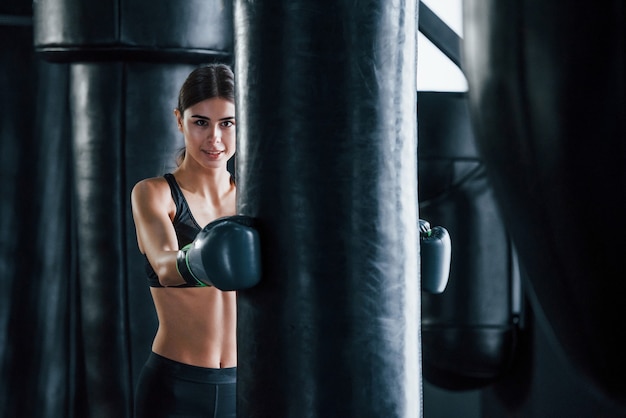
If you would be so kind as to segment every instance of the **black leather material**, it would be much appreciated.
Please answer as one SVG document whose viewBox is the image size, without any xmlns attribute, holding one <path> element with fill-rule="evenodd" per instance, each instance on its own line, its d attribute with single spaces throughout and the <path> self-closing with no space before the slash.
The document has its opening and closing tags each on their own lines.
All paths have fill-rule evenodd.
<svg viewBox="0 0 626 418">
<path fill-rule="evenodd" d="M 261 278 L 261 251 L 259 234 L 253 226 L 255 219 L 239 215 L 220 218 L 211 222 L 202 229 L 189 247 L 181 250 L 178 254 L 185 254 L 178 261 L 179 270 L 183 278 L 189 283 L 213 286 L 223 291 L 229 291 L 246 289 L 257 285 Z"/>
<path fill-rule="evenodd" d="M 235 1 L 236 71 L 238 77 L 238 212 L 258 219 L 262 247 L 263 279 L 256 287 L 238 293 L 238 414 L 247 417 L 398 417 L 421 416 L 421 377 L 418 336 L 420 327 L 417 212 L 415 90 L 416 2 L 372 1 L 365 6 L 353 2 L 284 0 L 269 2 Z"/>
<path fill-rule="evenodd" d="M 127 408 L 131 380 L 128 367 L 123 366 L 129 364 L 127 316 L 126 307 L 121 297 L 126 291 L 124 281 L 124 240 L 123 215 L 125 211 L 121 198 L 123 190 L 121 173 L 123 168 L 121 127 L 123 118 L 122 96 L 110 92 L 123 89 L 122 64 L 108 64 L 100 65 L 74 64 L 71 70 L 70 103 L 72 122 L 75 221 L 77 245 L 77 270 L 81 306 L 80 312 L 86 375 L 85 392 L 92 405 L 92 416 L 106 417 L 118 414 Z"/>
<path fill-rule="evenodd" d="M 492 188 L 477 150 L 470 120 L 466 94 L 449 92 L 418 92 L 419 162 L 418 176 L 419 180 L 420 216 L 434 225 L 444 225 L 453 240 L 449 281 L 445 291 L 439 295 L 422 293 L 422 341 L 424 379 L 439 387 L 456 390 L 477 389 L 491 384 L 507 372 L 516 354 L 521 298 L 519 275 L 512 246 L 497 207 Z"/>
<path fill-rule="evenodd" d="M 69 119 L 62 104 L 66 102 L 68 72 L 66 66 L 38 62 L 30 48 L 32 44 L 32 27 L 0 25 L 0 107 L 1 111 L 0 158 L 0 240 L 2 244 L 0 252 L 0 341 L 0 417 L 35 416 L 45 418 L 65 416 L 69 407 L 79 409 L 79 401 L 73 403 L 67 396 L 82 370 L 67 363 L 68 353 L 76 353 L 72 338 L 77 330 L 71 314 L 74 302 L 72 288 L 77 284 L 72 276 L 71 235 L 67 223 L 72 213 L 68 198 L 67 164 L 69 160 Z M 2 12 L 27 11 L 31 4 L 2 3 Z"/>
<path fill-rule="evenodd" d="M 230 56 L 233 48 L 232 27 L 232 2 L 217 0 L 174 2 L 157 2 L 147 3 L 135 0 L 127 0 L 108 2 L 86 2 L 79 0 L 39 0 L 34 3 L 35 48 L 46 59 L 57 62 L 92 61 L 106 60 L 180 62 L 201 63 L 217 59 L 224 60 Z"/>
<path fill-rule="evenodd" d="M 32 416 L 52 417 L 61 416 L 130 416 L 134 383 L 150 349 L 156 326 L 156 314 L 145 283 L 142 257 L 138 250 L 130 210 L 130 190 L 139 179 L 160 175 L 175 168 L 174 153 L 182 144 L 172 111 L 175 106 L 178 89 L 192 67 L 185 65 L 121 64 L 87 64 L 65 65 L 41 63 L 36 108 L 28 107 L 38 119 L 27 164 L 35 167 L 36 187 L 22 185 L 19 197 L 9 200 L 14 208 L 30 208 L 31 215 L 22 209 L 24 220 L 13 224 L 37 229 L 23 236 L 24 242 L 20 247 L 31 249 L 29 271 L 23 270 L 19 278 L 29 277 L 29 303 L 21 303 L 28 313 L 17 313 L 24 323 L 34 323 L 33 334 L 21 346 L 20 339 L 11 339 L 17 355 L 11 359 L 16 368 L 7 375 L 12 381 L 37 382 L 46 392 L 51 391 L 56 395 L 44 397 L 45 401 L 28 404 L 29 391 L 20 391 L 18 385 L 5 385 L 9 391 L 3 406 L 8 410 L 32 411 Z M 22 141 L 5 141 L 23 146 L 27 130 L 20 129 Z M 20 155 L 15 150 L 3 149 L 3 155 Z M 41 237 L 34 247 L 31 236 Z M 32 369 L 24 370 L 24 364 L 32 364 Z M 14 293 L 15 302 L 22 299 Z M 23 119 L 15 116 L 16 123 Z"/>
<path fill-rule="evenodd" d="M 620 377 L 626 373 L 626 329 L 620 322 L 626 315 L 624 299 L 626 292 L 626 241 L 620 238 L 626 234 L 626 200 L 622 197 L 626 186 L 626 4 L 620 0 L 604 2 L 527 1 L 523 2 L 503 2 L 492 0 L 467 0 L 465 13 L 465 70 L 468 77 L 471 112 L 479 146 L 507 227 L 519 252 L 521 265 L 528 278 L 528 292 L 541 321 L 570 364 L 588 380 L 590 390 L 626 407 L 626 381 Z"/>
</svg>

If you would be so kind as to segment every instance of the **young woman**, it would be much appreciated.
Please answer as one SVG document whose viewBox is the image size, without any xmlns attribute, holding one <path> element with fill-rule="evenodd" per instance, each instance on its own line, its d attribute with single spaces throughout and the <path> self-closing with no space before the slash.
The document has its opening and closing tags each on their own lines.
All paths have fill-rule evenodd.
<svg viewBox="0 0 626 418">
<path fill-rule="evenodd" d="M 177 252 L 193 240 L 202 227 L 220 217 L 236 215 L 235 185 L 227 168 L 227 162 L 235 153 L 235 131 L 234 76 L 229 67 L 220 63 L 195 69 L 188 77 L 181 88 L 177 107 L 174 112 L 178 128 L 184 136 L 185 148 L 178 160 L 178 167 L 166 176 L 141 180 L 133 189 L 131 199 L 139 249 L 146 256 L 148 280 L 159 323 L 150 356 L 141 373 L 135 399 L 136 418 L 188 416 L 235 417 L 236 379 L 236 292 L 223 292 L 212 286 L 197 287 L 184 280 L 177 268 Z"/>
</svg>

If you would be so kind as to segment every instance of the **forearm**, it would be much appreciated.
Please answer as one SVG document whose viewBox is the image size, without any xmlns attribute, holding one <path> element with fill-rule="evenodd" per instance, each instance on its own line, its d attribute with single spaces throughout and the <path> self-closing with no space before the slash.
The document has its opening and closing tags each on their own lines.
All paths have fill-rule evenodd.
<svg viewBox="0 0 626 418">
<path fill-rule="evenodd" d="M 177 261 L 176 260 L 178 251 L 160 251 L 148 257 L 151 265 L 157 275 L 162 286 L 176 286 L 185 283 L 185 282 L 179 273 L 176 266 Z"/>
</svg>

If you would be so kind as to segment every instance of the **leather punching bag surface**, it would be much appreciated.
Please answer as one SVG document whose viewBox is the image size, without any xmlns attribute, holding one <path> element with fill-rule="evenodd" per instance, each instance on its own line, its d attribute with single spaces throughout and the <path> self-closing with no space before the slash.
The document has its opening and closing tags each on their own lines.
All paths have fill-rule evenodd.
<svg viewBox="0 0 626 418">
<path fill-rule="evenodd" d="M 127 352 L 122 348 L 127 346 L 126 307 L 117 304 L 126 291 L 122 280 L 124 269 L 122 250 L 123 246 L 123 211 L 119 195 L 122 163 L 121 159 L 120 112 L 121 104 L 120 95 L 108 94 L 111 89 L 119 91 L 122 83 L 120 64 L 76 65 L 72 66 L 70 104 L 72 116 L 73 140 L 73 167 L 75 178 L 76 231 L 80 297 L 83 345 L 87 384 L 84 390 L 89 404 L 98 405 L 92 416 L 121 415 L 128 405 L 131 391 Z"/>
<path fill-rule="evenodd" d="M 85 391 L 91 417 L 125 416 L 123 411 L 130 411 L 134 386 L 150 348 L 157 325 L 157 320 L 145 278 L 145 259 L 138 250 L 130 208 L 130 191 L 135 183 L 143 178 L 161 175 L 175 168 L 174 154 L 183 145 L 171 110 L 175 107 L 178 89 L 194 66 L 183 64 L 127 63 L 101 62 L 95 63 L 71 64 L 72 137 L 74 152 L 72 158 L 75 191 L 78 289 L 80 304 L 81 346 L 86 376 L 81 388 Z"/>
<path fill-rule="evenodd" d="M 626 383 L 622 377 L 626 372 L 626 329 L 621 323 L 626 314 L 624 299 L 626 292 L 626 241 L 622 238 L 626 233 L 626 117 L 626 4 L 620 0 L 597 3 L 535 0 L 520 2 L 503 2 L 492 0 L 467 0 L 465 11 L 465 68 L 469 83 L 470 103 L 480 151 L 487 166 L 505 222 L 519 253 L 521 266 L 529 280 L 529 289 L 535 311 L 540 312 L 570 363 L 587 378 L 590 388 L 626 407 Z"/>
<path fill-rule="evenodd" d="M 132 61 L 187 62 L 201 63 L 219 59 L 228 59 L 232 50 L 232 6 L 220 0 L 196 0 L 180 2 L 147 2 L 143 0 L 124 0 L 108 2 L 86 2 L 79 0 L 36 0 L 34 9 L 35 31 L 34 48 L 48 60 L 62 62 L 115 60 Z"/>
<path fill-rule="evenodd" d="M 449 92 L 418 92 L 419 160 L 418 174 L 421 217 L 446 226 L 453 240 L 449 285 L 442 294 L 422 294 L 422 329 L 423 375 L 425 380 L 442 388 L 458 390 L 476 389 L 493 383 L 509 369 L 515 356 L 519 327 L 521 290 L 517 265 L 510 239 L 504 227 L 485 168 L 477 152 L 471 127 L 466 93 Z"/>
<path fill-rule="evenodd" d="M 229 3 L 218 0 L 155 4 L 141 0 L 87 3 L 74 0 L 39 0 L 34 3 L 34 47 L 41 57 L 52 62 L 70 62 L 71 141 L 73 145 L 71 168 L 74 216 L 72 235 L 76 242 L 77 310 L 77 353 L 71 353 L 70 363 L 79 365 L 85 376 L 77 376 L 76 392 L 69 395 L 84 402 L 76 415 L 94 417 L 131 416 L 134 384 L 150 349 L 150 342 L 156 330 L 157 319 L 145 279 L 144 259 L 139 252 L 130 210 L 130 192 L 134 183 L 143 178 L 162 175 L 174 167 L 174 151 L 182 145 L 172 112 L 176 104 L 178 89 L 194 65 L 218 59 L 228 63 L 232 52 L 232 8 Z"/>
<path fill-rule="evenodd" d="M 246 417 L 421 417 L 420 329 L 415 98 L 416 42 L 416 2 L 372 1 L 363 6 L 349 1 L 304 1 L 284 0 L 271 2 L 235 1 L 235 49 L 238 90 L 238 205 L 241 213 L 259 218 L 264 269 L 261 284 L 238 294 L 238 415 Z"/>
</svg>

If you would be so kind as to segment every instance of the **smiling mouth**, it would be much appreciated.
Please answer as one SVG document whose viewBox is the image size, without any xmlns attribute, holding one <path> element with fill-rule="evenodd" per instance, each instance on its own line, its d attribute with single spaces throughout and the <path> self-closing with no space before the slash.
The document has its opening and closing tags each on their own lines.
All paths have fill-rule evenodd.
<svg viewBox="0 0 626 418">
<path fill-rule="evenodd" d="M 212 156 L 217 156 L 224 152 L 225 151 L 219 151 L 213 150 L 215 151 L 202 151 L 205 153 Z"/>
</svg>

